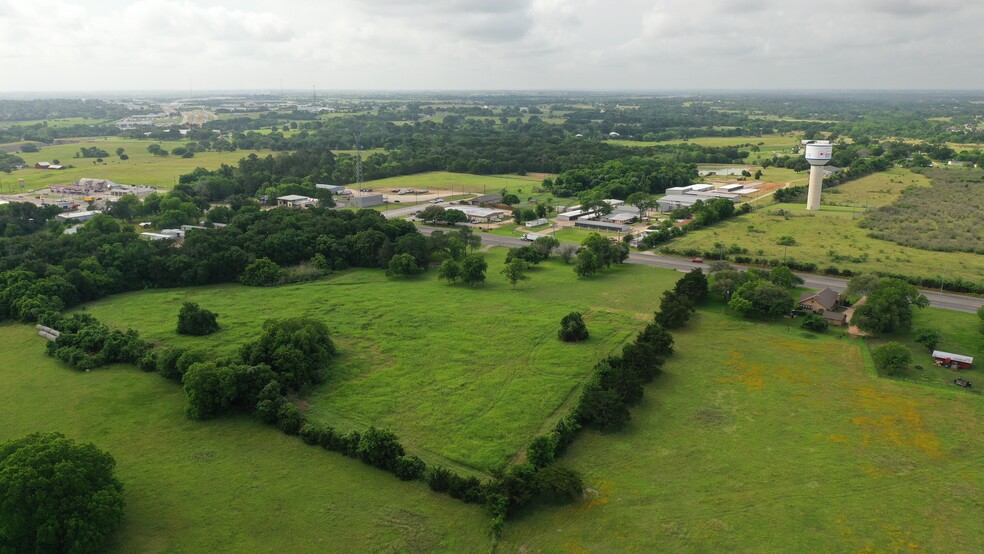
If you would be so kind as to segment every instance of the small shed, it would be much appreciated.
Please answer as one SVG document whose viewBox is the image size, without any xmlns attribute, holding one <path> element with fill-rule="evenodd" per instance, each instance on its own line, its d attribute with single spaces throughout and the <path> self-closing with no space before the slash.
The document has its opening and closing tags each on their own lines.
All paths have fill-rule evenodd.
<svg viewBox="0 0 984 554">
<path fill-rule="evenodd" d="M 969 356 L 946 352 L 942 351 L 934 350 L 932 356 L 936 365 L 947 367 L 951 367 L 955 369 L 967 369 L 971 368 L 973 362 L 973 358 Z"/>
<path fill-rule="evenodd" d="M 822 315 L 822 317 L 829 325 L 838 326 L 842 326 L 846 325 L 847 321 L 846 314 L 844 313 L 827 310 L 825 310 Z"/>
</svg>

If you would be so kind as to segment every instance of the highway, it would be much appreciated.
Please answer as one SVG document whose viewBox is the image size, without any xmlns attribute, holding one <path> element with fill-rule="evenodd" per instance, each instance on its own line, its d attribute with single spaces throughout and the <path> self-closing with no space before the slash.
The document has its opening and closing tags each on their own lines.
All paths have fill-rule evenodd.
<svg viewBox="0 0 984 554">
<path fill-rule="evenodd" d="M 927 297 L 931 306 L 949 310 L 972 313 L 984 305 L 984 298 L 973 297 L 933 290 L 920 289 L 921 293 Z M 659 255 L 646 252 L 634 252 L 629 255 L 628 263 L 671 269 L 685 272 L 695 268 L 705 269 L 705 264 L 695 263 L 685 259 Z M 796 273 L 804 282 L 804 286 L 817 289 L 827 287 L 839 292 L 846 289 L 849 280 L 835 277 Z M 517 237 L 510 237 L 480 233 L 483 244 L 496 246 L 515 247 L 530 244 Z M 429 234 L 437 230 L 447 231 L 447 229 L 419 226 L 422 233 Z M 732 264 L 737 269 L 745 271 L 747 267 Z"/>
</svg>

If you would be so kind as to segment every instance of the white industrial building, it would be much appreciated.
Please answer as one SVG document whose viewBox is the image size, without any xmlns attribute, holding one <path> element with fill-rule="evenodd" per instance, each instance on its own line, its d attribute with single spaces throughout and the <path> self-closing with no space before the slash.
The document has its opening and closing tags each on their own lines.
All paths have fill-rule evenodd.
<svg viewBox="0 0 984 554">
<path fill-rule="evenodd" d="M 340 195 L 351 194 L 351 191 L 349 191 L 343 186 L 338 185 L 322 184 L 315 184 L 317 189 L 327 190 L 335 195 Z"/>
<path fill-rule="evenodd" d="M 612 232 L 627 232 L 631 229 L 629 226 L 616 223 L 579 219 L 575 221 L 575 228 L 582 228 L 592 230 L 596 230 Z"/>
<path fill-rule="evenodd" d="M 500 218 L 507 213 L 503 210 L 477 207 L 467 206 L 457 206 L 454 208 L 460 210 L 474 222 L 477 221 L 488 222 L 496 218 Z"/>
<path fill-rule="evenodd" d="M 55 217 L 62 221 L 75 223 L 79 223 L 89 221 L 97 215 L 101 214 L 102 212 L 98 210 L 94 210 L 90 211 L 83 211 L 59 214 Z"/>
<path fill-rule="evenodd" d="M 278 206 L 283 206 L 295 208 L 301 208 L 316 205 L 317 200 L 309 197 L 298 195 L 285 195 L 277 198 Z"/>
<path fill-rule="evenodd" d="M 597 211 L 593 210 L 584 210 L 578 209 L 576 210 L 570 211 L 562 213 L 557 216 L 557 219 L 563 221 L 575 221 L 579 219 L 593 216 L 597 214 Z"/>
</svg>

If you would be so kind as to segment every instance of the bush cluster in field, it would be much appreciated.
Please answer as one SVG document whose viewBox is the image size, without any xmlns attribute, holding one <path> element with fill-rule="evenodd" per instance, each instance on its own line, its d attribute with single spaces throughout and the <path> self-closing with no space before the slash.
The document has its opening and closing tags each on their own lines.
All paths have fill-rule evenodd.
<svg viewBox="0 0 984 554">
<path fill-rule="evenodd" d="M 867 213 L 858 225 L 871 230 L 873 237 L 912 247 L 938 251 L 960 251 L 984 254 L 984 231 L 981 226 L 984 221 L 984 175 L 980 171 L 962 170 L 924 169 L 920 171 L 932 180 L 932 187 L 908 187 L 896 202 Z"/>
</svg>

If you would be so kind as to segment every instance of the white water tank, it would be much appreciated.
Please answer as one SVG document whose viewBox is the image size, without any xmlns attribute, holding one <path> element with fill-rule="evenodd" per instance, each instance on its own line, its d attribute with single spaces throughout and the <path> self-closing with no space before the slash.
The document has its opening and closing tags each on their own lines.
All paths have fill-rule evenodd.
<svg viewBox="0 0 984 554">
<path fill-rule="evenodd" d="M 806 145 L 805 159 L 812 165 L 821 166 L 829 163 L 831 159 L 832 151 L 833 146 L 827 141 L 819 141 Z"/>
</svg>

